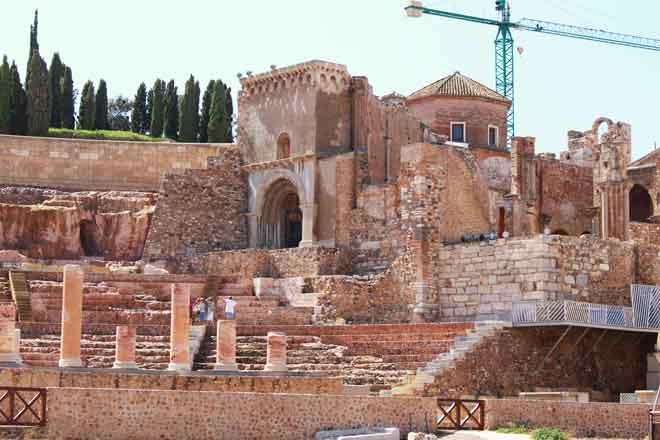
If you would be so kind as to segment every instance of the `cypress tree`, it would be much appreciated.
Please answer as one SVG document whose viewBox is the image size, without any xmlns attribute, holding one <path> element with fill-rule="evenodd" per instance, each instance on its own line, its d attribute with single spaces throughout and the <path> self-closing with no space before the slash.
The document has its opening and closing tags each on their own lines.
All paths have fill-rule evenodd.
<svg viewBox="0 0 660 440">
<path fill-rule="evenodd" d="M 158 78 L 154 84 L 152 91 L 152 104 L 150 107 L 151 112 L 150 135 L 153 137 L 161 137 L 163 133 L 163 126 L 165 109 L 164 108 L 164 82 Z"/>
<path fill-rule="evenodd" d="M 94 128 L 97 130 L 103 130 L 108 129 L 108 107 L 107 86 L 105 80 L 101 79 L 99 85 L 96 96 L 95 103 L 95 117 Z"/>
<path fill-rule="evenodd" d="M 27 117 L 26 113 L 27 109 L 27 97 L 20 80 L 20 74 L 14 61 L 10 69 L 11 83 L 10 119 L 10 133 L 17 135 L 25 135 L 27 132 Z"/>
<path fill-rule="evenodd" d="M 80 101 L 78 115 L 78 125 L 80 129 L 87 130 L 93 130 L 95 125 L 95 99 L 94 86 L 91 81 L 87 81 L 84 85 Z"/>
<path fill-rule="evenodd" d="M 147 93 L 145 84 L 141 83 L 138 88 L 137 92 L 134 99 L 133 108 L 131 116 L 131 131 L 138 133 L 144 134 L 148 128 L 147 119 Z"/>
<path fill-rule="evenodd" d="M 30 72 L 29 86 L 27 96 L 28 134 L 35 136 L 42 136 L 48 133 L 49 118 L 48 109 L 48 73 L 46 64 L 39 54 L 38 50 L 35 50 L 32 57 Z"/>
<path fill-rule="evenodd" d="M 49 109 L 49 116 L 50 126 L 58 128 L 62 126 L 62 110 L 61 87 L 63 72 L 63 65 L 60 58 L 59 53 L 55 52 L 52 59 L 48 73 Z"/>
<path fill-rule="evenodd" d="M 35 10 L 34 18 L 34 22 L 30 27 L 30 37 L 29 54 L 27 63 L 26 76 L 26 89 L 27 91 L 30 79 L 32 63 L 31 64 L 33 54 L 35 50 L 39 51 L 38 36 L 38 10 Z"/>
<path fill-rule="evenodd" d="M 210 113 L 210 118 L 208 126 L 208 141 L 214 143 L 227 142 L 227 135 L 230 129 L 227 114 L 226 98 L 227 88 L 223 82 L 216 79 L 213 95 Z"/>
<path fill-rule="evenodd" d="M 12 85 L 10 68 L 6 56 L 4 56 L 2 64 L 0 66 L 0 133 L 10 133 L 11 129 L 10 122 Z"/>
<path fill-rule="evenodd" d="M 201 114 L 199 118 L 199 142 L 203 143 L 208 142 L 208 122 L 209 124 L 211 106 L 215 82 L 214 80 L 210 80 L 208 84 L 202 99 L 202 107 Z"/>
<path fill-rule="evenodd" d="M 200 91 L 198 82 L 196 82 L 193 75 L 191 75 L 185 86 L 185 91 L 182 99 L 179 126 L 180 131 L 179 136 L 180 140 L 184 142 L 195 142 L 197 139 L 198 130 L 199 98 Z"/>
<path fill-rule="evenodd" d="M 69 66 L 64 66 L 62 80 L 60 86 L 61 112 L 62 128 L 73 129 L 75 126 L 74 103 L 74 89 L 72 76 L 72 72 Z"/>
<path fill-rule="evenodd" d="M 229 144 L 234 142 L 233 131 L 233 105 L 231 93 L 231 88 L 227 87 L 225 100 L 226 104 L 226 112 L 228 123 L 228 130 L 226 140 Z"/>
<path fill-rule="evenodd" d="M 165 137 L 172 139 L 177 139 L 178 134 L 179 112 L 177 89 L 175 85 L 174 80 L 170 80 L 167 87 L 165 98 Z"/>
<path fill-rule="evenodd" d="M 146 131 L 150 132 L 151 127 L 151 117 L 153 105 L 153 89 L 149 89 L 148 93 L 147 91 L 146 108 L 145 127 Z"/>
</svg>

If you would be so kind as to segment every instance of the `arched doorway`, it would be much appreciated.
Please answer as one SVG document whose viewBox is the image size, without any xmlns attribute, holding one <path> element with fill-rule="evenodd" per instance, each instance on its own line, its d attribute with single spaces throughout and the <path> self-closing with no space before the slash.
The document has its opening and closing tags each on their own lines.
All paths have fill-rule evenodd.
<svg viewBox="0 0 660 440">
<path fill-rule="evenodd" d="M 630 221 L 639 222 L 648 222 L 650 217 L 653 215 L 653 205 L 652 200 L 647 190 L 641 185 L 635 184 L 631 190 L 629 195 L 630 209 Z"/>
<path fill-rule="evenodd" d="M 275 181 L 266 192 L 259 224 L 258 237 L 259 247 L 273 249 L 298 247 L 302 238 L 302 224 L 303 216 L 300 206 L 300 201 L 295 185 L 285 178 Z"/>
</svg>

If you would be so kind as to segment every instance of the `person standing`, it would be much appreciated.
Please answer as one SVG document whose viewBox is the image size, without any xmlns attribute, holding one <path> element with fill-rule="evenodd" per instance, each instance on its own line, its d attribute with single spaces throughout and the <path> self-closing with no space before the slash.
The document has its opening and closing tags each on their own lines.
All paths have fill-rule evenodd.
<svg viewBox="0 0 660 440">
<path fill-rule="evenodd" d="M 205 321 L 206 309 L 206 305 L 203 299 L 199 298 L 197 303 L 198 313 L 198 321 L 203 322 Z"/>
<path fill-rule="evenodd" d="M 230 320 L 234 320 L 235 318 L 235 308 L 236 302 L 231 295 L 228 299 L 225 299 L 225 319 Z"/>
<path fill-rule="evenodd" d="M 216 304 L 215 303 L 215 298 L 211 297 L 207 297 L 205 301 L 206 305 L 206 321 L 211 323 L 212 324 L 213 324 Z"/>
</svg>

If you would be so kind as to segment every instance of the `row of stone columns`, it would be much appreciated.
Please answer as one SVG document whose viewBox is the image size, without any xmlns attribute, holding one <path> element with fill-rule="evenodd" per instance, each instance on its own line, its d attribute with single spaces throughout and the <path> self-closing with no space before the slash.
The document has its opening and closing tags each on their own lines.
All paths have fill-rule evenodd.
<svg viewBox="0 0 660 440">
<path fill-rule="evenodd" d="M 74 367 L 82 367 L 80 352 L 80 344 L 82 331 L 83 271 L 79 266 L 67 265 L 64 269 L 61 342 L 59 366 L 63 368 Z M 190 298 L 190 287 L 186 285 L 173 285 L 172 284 L 171 296 L 170 361 L 167 369 L 177 371 L 189 371 L 191 362 L 189 348 L 190 318 L 189 312 Z M 236 320 L 218 320 L 217 325 L 217 349 L 215 369 L 227 371 L 236 370 Z M 113 368 L 137 368 L 135 356 L 136 344 L 136 330 L 134 326 L 123 325 L 116 328 L 116 354 Z M 267 335 L 267 358 L 266 371 L 286 371 L 286 334 L 272 332 Z M 15 336 L 14 328 L 8 321 L 4 332 L 0 325 L 1 336 L 11 333 Z M 15 341 L 0 336 L 0 355 L 2 351 L 2 339 L 13 347 L 17 345 Z"/>
</svg>

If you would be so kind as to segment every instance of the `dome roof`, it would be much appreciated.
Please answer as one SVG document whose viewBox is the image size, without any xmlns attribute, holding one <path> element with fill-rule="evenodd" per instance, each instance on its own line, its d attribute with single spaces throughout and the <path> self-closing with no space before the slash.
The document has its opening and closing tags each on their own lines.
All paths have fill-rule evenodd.
<svg viewBox="0 0 660 440">
<path fill-rule="evenodd" d="M 459 71 L 455 73 L 439 80 L 415 92 L 408 96 L 408 100 L 412 100 L 426 97 L 435 96 L 460 97 L 470 97 L 487 99 L 501 102 L 510 103 L 509 100 L 495 91 L 476 81 L 463 75 Z"/>
</svg>

